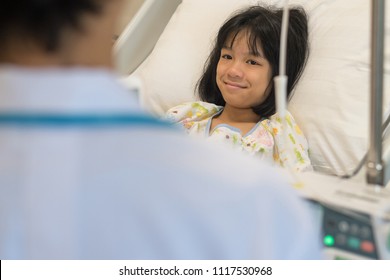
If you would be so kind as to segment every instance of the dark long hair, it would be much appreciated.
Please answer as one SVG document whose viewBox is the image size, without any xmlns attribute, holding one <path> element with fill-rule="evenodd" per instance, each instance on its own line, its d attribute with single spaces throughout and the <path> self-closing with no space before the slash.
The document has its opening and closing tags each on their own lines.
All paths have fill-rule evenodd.
<svg viewBox="0 0 390 280">
<path fill-rule="evenodd" d="M 98 14 L 101 10 L 103 2 L 108 0 L 1 0 L 0 17 L 0 49 L 2 46 L 2 42 L 7 42 L 7 38 L 14 36 L 21 38 L 26 37 L 26 38 L 42 45 L 46 51 L 50 52 L 57 50 L 60 44 L 61 35 L 64 29 L 68 27 L 73 28 L 80 29 L 80 15 L 87 12 Z"/>
<path fill-rule="evenodd" d="M 240 11 L 225 22 L 219 30 L 214 46 L 206 62 L 203 73 L 196 86 L 200 99 L 217 105 L 224 106 L 225 102 L 219 89 L 216 82 L 216 71 L 222 48 L 224 47 L 229 39 L 233 37 L 233 41 L 228 43 L 233 45 L 235 37 L 242 31 L 249 33 L 248 42 L 248 49 L 255 54 L 259 54 L 259 45 L 262 49 L 265 57 L 271 65 L 272 77 L 266 90 L 270 92 L 262 104 L 252 108 L 255 113 L 263 117 L 268 117 L 274 114 L 276 110 L 275 97 L 275 92 L 273 78 L 279 74 L 279 62 L 280 40 L 281 26 L 283 11 L 282 9 L 273 7 L 252 6 L 244 10 Z M 287 46 L 287 57 L 286 74 L 288 78 L 287 92 L 289 97 L 300 77 L 302 73 L 308 57 L 308 22 L 306 12 L 300 7 L 291 7 L 289 13 L 289 22 Z"/>
</svg>

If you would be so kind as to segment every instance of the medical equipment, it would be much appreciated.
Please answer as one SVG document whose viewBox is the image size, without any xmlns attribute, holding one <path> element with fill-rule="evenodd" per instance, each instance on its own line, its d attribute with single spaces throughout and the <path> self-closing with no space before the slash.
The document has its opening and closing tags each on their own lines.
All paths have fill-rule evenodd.
<svg viewBox="0 0 390 280">
<path fill-rule="evenodd" d="M 371 15 L 372 20 L 371 23 L 372 28 L 371 39 L 371 120 L 370 147 L 367 160 L 367 182 L 371 184 L 384 185 L 384 176 L 383 172 L 384 166 L 382 158 L 382 132 L 381 128 L 382 124 L 383 78 L 384 42 L 384 28 L 385 4 L 384 0 L 372 0 Z"/>
<path fill-rule="evenodd" d="M 289 104 L 289 110 L 300 125 L 310 143 L 312 163 L 316 173 L 300 175 L 305 184 L 298 189 L 304 197 L 311 201 L 315 201 L 313 209 L 322 217 L 324 233 L 327 242 L 333 238 L 335 243 L 326 243 L 325 250 L 329 258 L 390 258 L 387 247 L 388 225 L 385 221 L 389 218 L 386 210 L 390 204 L 390 197 L 386 188 L 378 188 L 367 184 L 364 176 L 368 169 L 363 169 L 355 176 L 347 180 L 339 178 L 353 172 L 367 151 L 369 130 L 369 105 L 370 41 L 370 1 L 291 0 L 290 5 L 299 4 L 304 6 L 309 16 L 309 30 L 311 51 L 308 64 Z M 173 14 L 149 56 L 134 72 L 120 68 L 121 73 L 141 80 L 140 98 L 144 107 L 159 116 L 172 106 L 194 99 L 193 89 L 209 51 L 213 39 L 222 22 L 234 11 L 248 5 L 260 3 L 281 5 L 282 1 L 274 0 L 263 1 L 251 0 L 183 0 L 176 10 L 170 9 Z M 390 80 L 389 61 L 390 51 L 385 49 L 384 84 L 383 104 L 376 103 L 376 106 L 383 106 L 384 113 L 388 115 L 388 105 L 390 98 Z M 131 65 L 131 57 L 123 55 L 127 52 L 124 42 L 130 43 L 133 39 L 125 32 L 119 39 L 116 47 L 117 59 L 122 65 Z M 332 224 L 337 225 L 340 221 L 345 231 L 345 222 L 354 229 L 341 237 L 337 227 L 333 228 L 333 235 L 328 237 Z M 134 20 L 128 27 L 134 33 L 146 33 L 145 26 Z M 385 162 L 389 160 L 389 137 L 384 137 L 383 158 Z M 368 239 L 362 239 L 355 235 L 356 228 L 371 233 Z M 385 186 L 389 180 L 390 169 L 385 164 L 382 170 Z M 389 20 L 385 26 L 385 42 L 390 38 Z M 141 53 L 133 52 L 135 59 L 140 62 L 145 58 Z M 151 18 L 144 8 L 139 18 Z M 343 238 L 350 242 L 351 248 L 340 244 Z M 153 2 L 165 2 L 160 0 L 146 0 L 145 4 L 153 6 Z M 363 252 L 359 249 L 370 247 L 371 253 Z M 389 4 L 381 9 L 389 14 Z"/>
</svg>

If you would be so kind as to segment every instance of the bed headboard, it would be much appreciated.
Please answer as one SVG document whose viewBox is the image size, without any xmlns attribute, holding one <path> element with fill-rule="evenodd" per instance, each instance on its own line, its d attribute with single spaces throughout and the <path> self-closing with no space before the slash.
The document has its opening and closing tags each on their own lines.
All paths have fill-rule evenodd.
<svg viewBox="0 0 390 280">
<path fill-rule="evenodd" d="M 289 0 L 290 4 L 300 4 L 306 9 L 309 19 L 310 54 L 307 66 L 289 104 L 289 109 L 307 137 L 310 147 L 311 158 L 315 170 L 325 174 L 344 175 L 352 172 L 368 149 L 370 86 L 370 9 L 371 1 L 365 0 Z M 161 115 L 169 108 L 180 103 L 196 99 L 194 88 L 196 82 L 199 77 L 217 31 L 225 19 L 236 10 L 256 3 L 280 5 L 284 0 L 183 0 L 171 18 L 150 55 L 131 76 L 141 79 L 142 85 L 140 97 L 142 105 L 148 110 L 157 115 Z M 386 25 L 385 72 L 384 113 L 389 113 L 390 88 L 390 16 L 386 20 Z M 131 63 L 122 56 L 118 59 L 126 64 Z M 386 5 L 387 15 L 390 14 L 390 5 Z"/>
</svg>

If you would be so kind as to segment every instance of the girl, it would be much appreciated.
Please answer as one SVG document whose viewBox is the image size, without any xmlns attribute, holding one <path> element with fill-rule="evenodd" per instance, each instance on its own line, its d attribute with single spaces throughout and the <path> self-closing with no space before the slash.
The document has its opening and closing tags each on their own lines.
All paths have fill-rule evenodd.
<svg viewBox="0 0 390 280">
<path fill-rule="evenodd" d="M 168 110 L 166 117 L 171 121 L 181 123 L 190 135 L 199 134 L 214 140 L 222 141 L 247 152 L 284 167 L 286 162 L 297 171 L 311 170 L 307 141 L 290 113 L 286 114 L 287 127 L 282 126 L 282 121 L 275 112 L 275 92 L 273 78 L 279 73 L 279 54 L 281 25 L 283 10 L 271 7 L 252 6 L 228 19 L 219 30 L 214 47 L 206 63 L 204 71 L 197 85 L 200 101 L 182 104 Z M 307 59 L 308 45 L 307 15 L 302 8 L 291 8 L 290 13 L 288 37 L 286 74 L 288 78 L 288 97 L 300 77 Z M 287 143 L 281 130 L 286 130 L 288 137 Z"/>
</svg>

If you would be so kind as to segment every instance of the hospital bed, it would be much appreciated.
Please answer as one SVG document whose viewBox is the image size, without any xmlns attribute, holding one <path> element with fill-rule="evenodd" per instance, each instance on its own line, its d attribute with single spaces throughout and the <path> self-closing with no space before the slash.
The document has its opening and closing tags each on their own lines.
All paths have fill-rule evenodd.
<svg viewBox="0 0 390 280">
<path fill-rule="evenodd" d="M 294 91 L 288 107 L 308 139 L 311 159 L 315 172 L 298 175 L 302 183 L 297 189 L 307 200 L 313 202 L 313 211 L 321 222 L 324 241 L 324 252 L 328 258 L 367 259 L 390 259 L 390 193 L 389 189 L 390 169 L 386 164 L 390 159 L 390 137 L 385 132 L 382 140 L 381 123 L 389 114 L 390 88 L 390 47 L 384 48 L 383 68 L 377 67 L 373 76 L 378 77 L 378 68 L 381 80 L 373 86 L 371 82 L 373 63 L 371 45 L 378 30 L 373 28 L 372 3 L 381 4 L 385 1 L 353 0 L 289 0 L 290 5 L 299 4 L 305 7 L 309 17 L 310 56 L 302 77 Z M 239 8 L 259 3 L 280 5 L 285 1 L 277 0 L 147 0 L 120 36 L 115 45 L 116 65 L 127 87 L 137 87 L 142 107 L 160 117 L 167 109 L 184 102 L 195 100 L 194 86 L 202 71 L 203 64 L 207 57 L 217 31 L 225 19 Z M 383 33 L 377 42 L 384 39 L 384 45 L 390 46 L 390 5 L 376 7 L 387 12 Z M 380 160 L 370 165 L 366 162 L 371 156 Z M 372 143 L 378 140 L 384 144 L 374 149 Z M 373 87 L 381 96 L 374 96 Z M 369 173 L 373 164 L 375 174 Z M 379 112 L 380 116 L 372 112 L 373 108 Z"/>
</svg>

